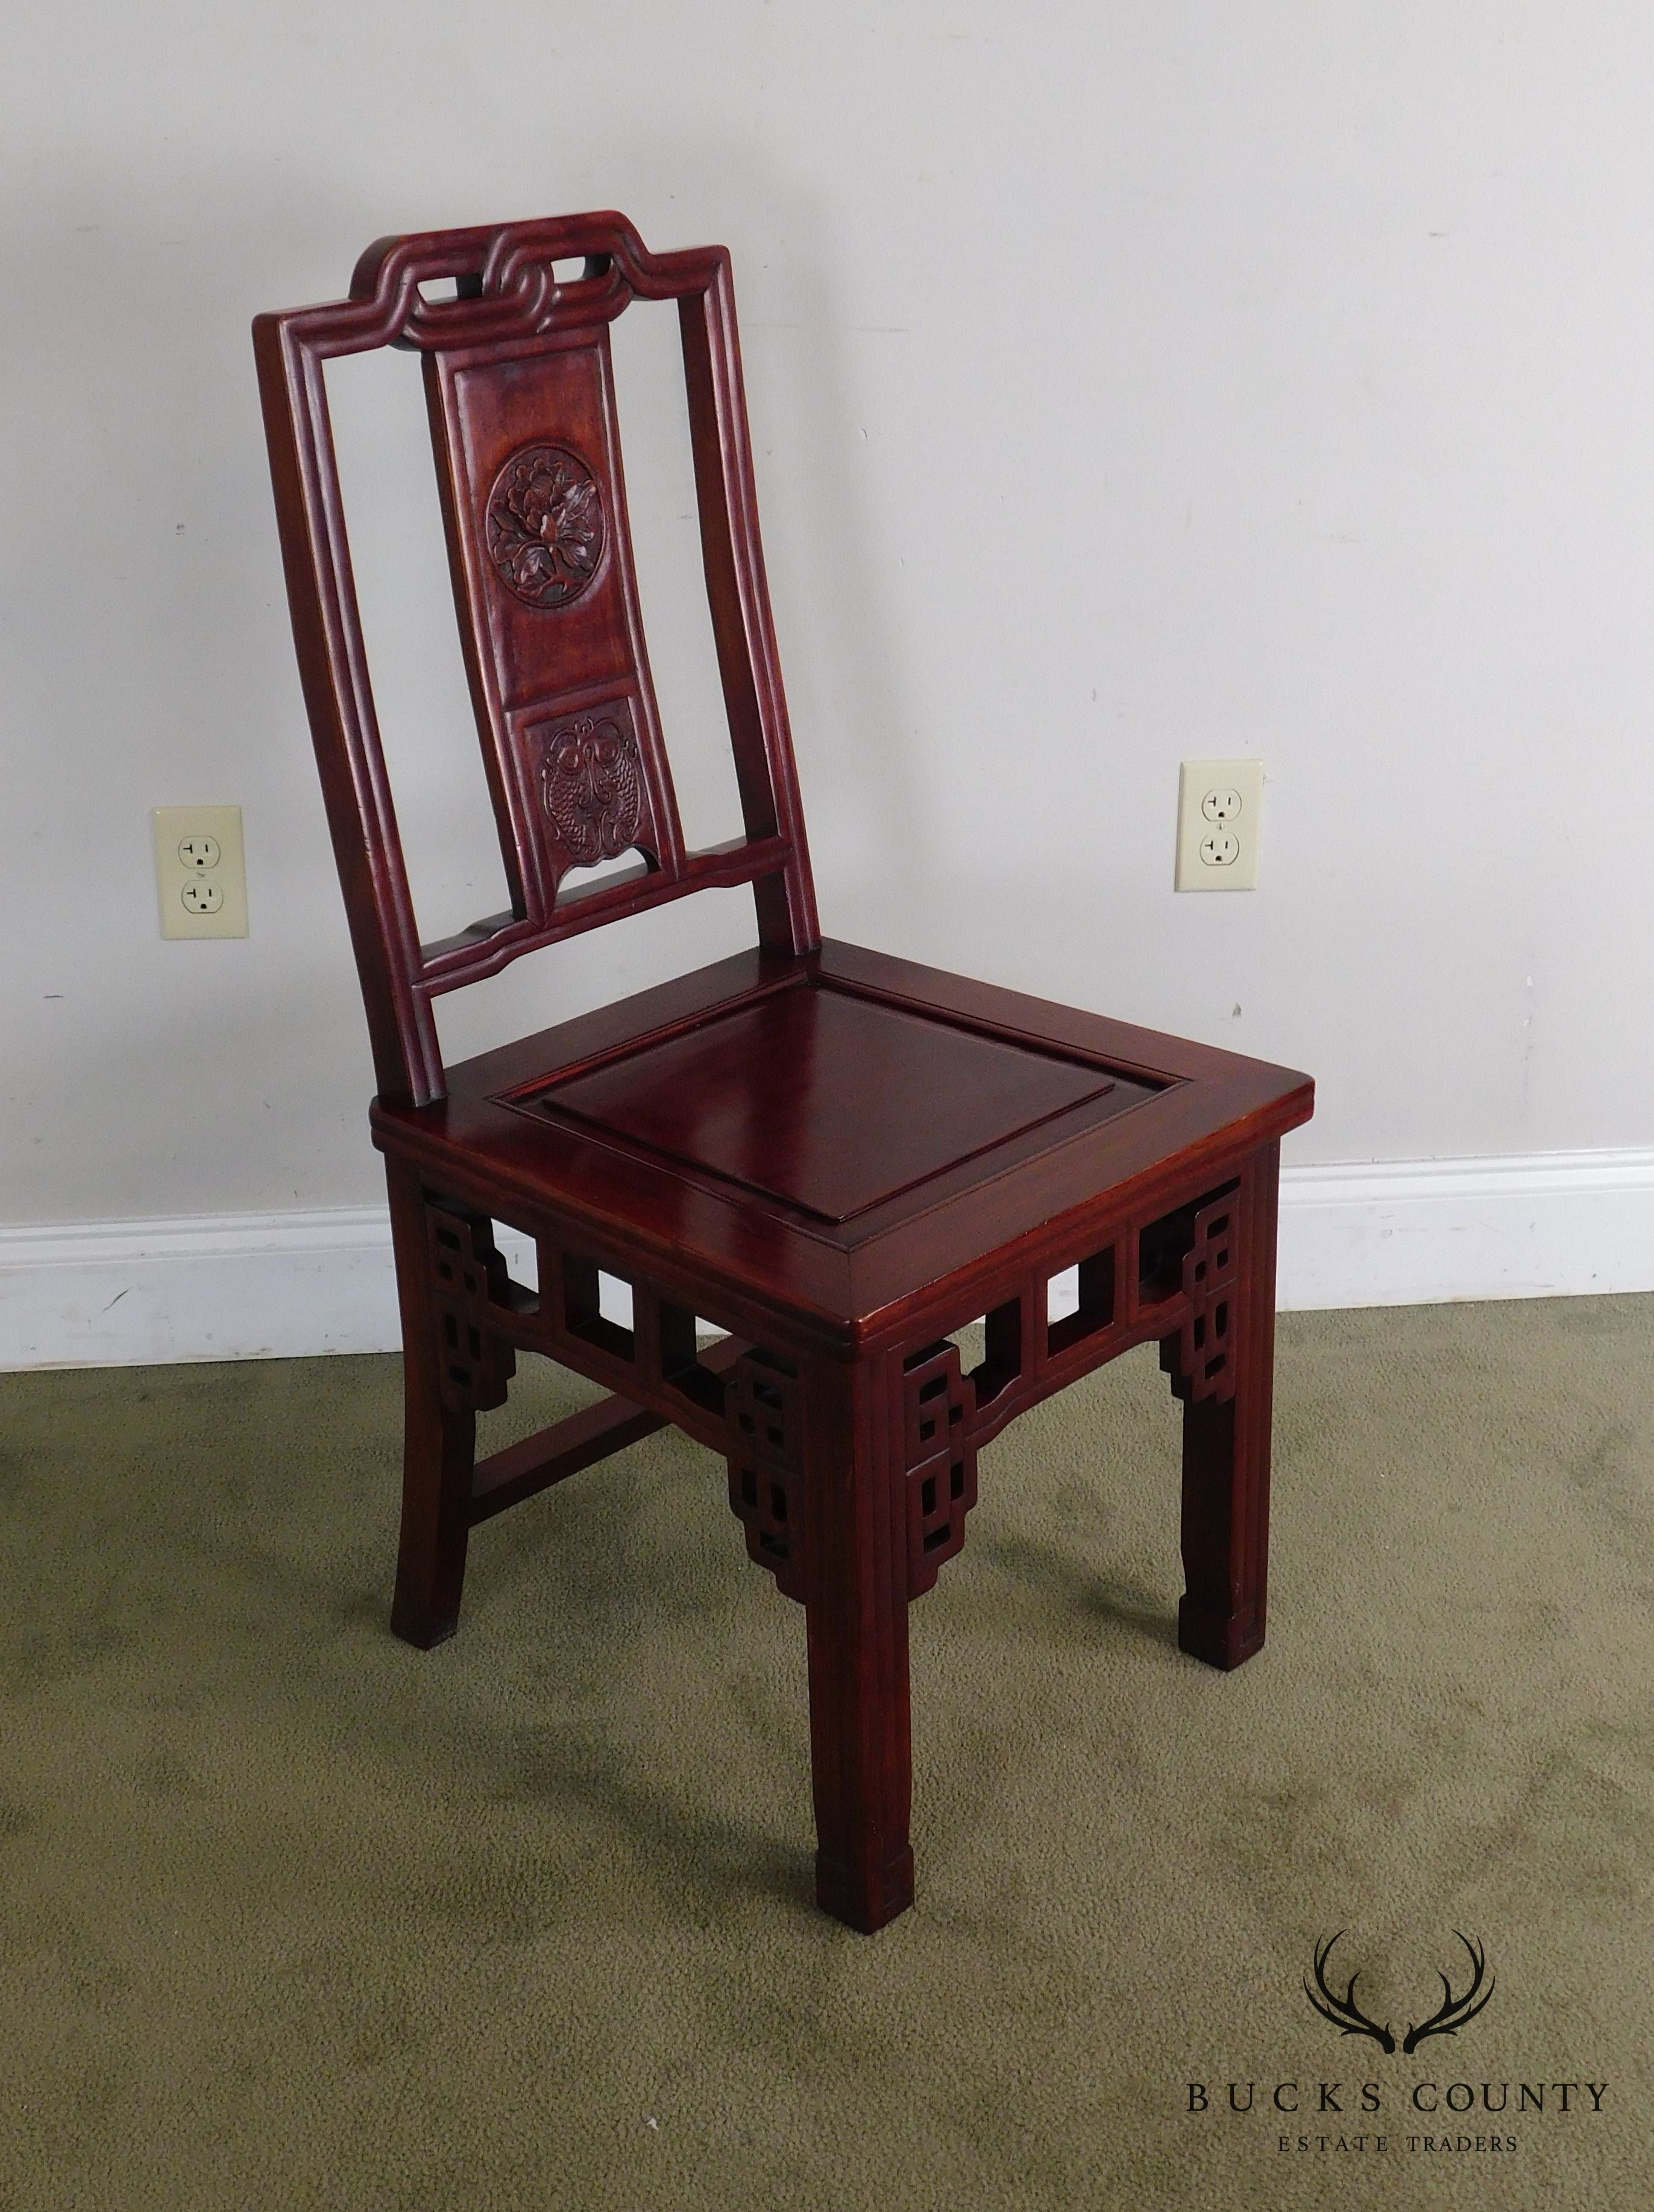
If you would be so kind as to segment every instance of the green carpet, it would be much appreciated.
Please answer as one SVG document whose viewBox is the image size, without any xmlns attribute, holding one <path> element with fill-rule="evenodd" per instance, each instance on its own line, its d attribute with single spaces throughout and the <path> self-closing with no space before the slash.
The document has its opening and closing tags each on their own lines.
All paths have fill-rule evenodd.
<svg viewBox="0 0 1654 2212">
<path fill-rule="evenodd" d="M 965 1551 L 913 1612 L 918 1905 L 878 1939 L 856 1937 L 813 1911 L 802 1617 L 745 1559 L 718 1462 L 682 1438 L 656 1437 L 478 1532 L 458 1638 L 420 1656 L 387 1633 L 399 1423 L 397 1362 L 379 1358 L 3 1377 L 3 1765 L 0 1766 L 0 2204 L 9 2212 L 195 2212 L 195 2208 L 638 2208 L 903 2212 L 1357 2205 L 1633 2208 L 1654 2203 L 1654 1298 L 1292 1316 L 1281 1323 L 1270 1644 L 1231 1678 L 1175 1650 L 1177 1412 L 1147 1348 L 1026 1418 L 987 1452 Z M 1327 2026 L 1301 1991 L 1316 1939 L 1343 1929 L 1332 1966 L 1397 2038 L 1465 1977 L 1456 1929 L 1484 1943 L 1495 1993 L 1480 2018 L 1404 2057 Z M 566 1411 L 586 1387 L 530 1362 L 491 1443 Z M 1462 2081 L 1507 2109 L 1457 2116 L 1409 2108 Z"/>
</svg>

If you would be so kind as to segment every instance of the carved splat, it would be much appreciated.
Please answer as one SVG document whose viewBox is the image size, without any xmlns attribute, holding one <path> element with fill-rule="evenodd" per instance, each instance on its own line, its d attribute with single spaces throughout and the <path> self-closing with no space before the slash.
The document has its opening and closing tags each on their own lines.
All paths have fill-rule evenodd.
<svg viewBox="0 0 1654 2212">
<path fill-rule="evenodd" d="M 744 1527 L 749 1558 L 772 1573 L 782 1593 L 801 1601 L 805 1598 L 803 1549 L 807 1530 L 803 1480 L 802 1413 L 797 1370 L 774 1355 L 755 1348 L 740 1358 L 725 1390 L 730 1504 Z"/>
<path fill-rule="evenodd" d="M 967 1430 L 971 1395 L 961 1376 L 957 1346 L 948 1341 L 925 1348 L 905 1363 L 903 1379 L 909 1596 L 917 1597 L 934 1586 L 940 1567 L 962 1548 L 966 1516 L 977 1499 L 976 1452 Z"/>
<path fill-rule="evenodd" d="M 456 1411 L 482 1412 L 505 1403 L 516 1356 L 511 1342 L 489 1323 L 495 1312 L 513 1310 L 512 1287 L 505 1260 L 495 1246 L 488 1218 L 427 1201 L 427 1224 L 432 1289 L 438 1323 L 439 1382 L 443 1401 Z"/>
<path fill-rule="evenodd" d="M 1191 1247 L 1182 1257 L 1182 1285 L 1190 1306 L 1181 1328 L 1160 1340 L 1160 1359 L 1176 1395 L 1183 1401 L 1233 1398 L 1236 1383 L 1233 1334 L 1236 1290 L 1239 1278 L 1238 1193 L 1233 1192 L 1196 1210 Z"/>
<path fill-rule="evenodd" d="M 524 924 L 531 935 L 556 927 L 559 889 L 571 867 L 593 867 L 638 846 L 654 887 L 686 880 L 682 830 L 642 630 L 627 514 L 607 323 L 601 321 L 497 351 L 459 345 L 427 356 L 427 392 L 462 635 L 512 899 L 512 918 L 489 917 L 490 939 Z M 645 873 L 609 884 L 604 896 L 621 910 Z"/>
</svg>

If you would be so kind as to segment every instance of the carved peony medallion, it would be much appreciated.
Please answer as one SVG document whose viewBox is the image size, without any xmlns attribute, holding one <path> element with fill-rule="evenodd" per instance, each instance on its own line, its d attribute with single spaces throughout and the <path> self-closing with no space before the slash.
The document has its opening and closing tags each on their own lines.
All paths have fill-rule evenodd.
<svg viewBox="0 0 1654 2212">
<path fill-rule="evenodd" d="M 486 512 L 487 545 L 496 570 L 511 592 L 529 606 L 548 610 L 569 605 L 585 592 L 597 576 L 604 547 L 605 526 L 600 490 L 590 468 L 566 447 L 539 443 L 523 449 L 505 463 L 490 492 Z"/>
<path fill-rule="evenodd" d="M 561 848 L 573 865 L 590 866 L 620 855 L 635 843 L 639 828 L 642 790 L 635 738 L 612 719 L 579 716 L 555 726 L 544 739 L 542 763 L 542 802 Z"/>
</svg>

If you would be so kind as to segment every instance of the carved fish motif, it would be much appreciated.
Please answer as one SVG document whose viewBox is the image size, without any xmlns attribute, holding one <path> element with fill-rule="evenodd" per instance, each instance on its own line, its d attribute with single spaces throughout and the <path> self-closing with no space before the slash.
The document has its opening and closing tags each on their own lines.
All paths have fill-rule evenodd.
<svg viewBox="0 0 1654 2212">
<path fill-rule="evenodd" d="M 581 716 L 559 726 L 545 739 L 542 772 L 542 801 L 561 848 L 573 865 L 591 866 L 621 854 L 636 842 L 640 823 L 642 786 L 635 738 L 612 720 Z"/>
</svg>

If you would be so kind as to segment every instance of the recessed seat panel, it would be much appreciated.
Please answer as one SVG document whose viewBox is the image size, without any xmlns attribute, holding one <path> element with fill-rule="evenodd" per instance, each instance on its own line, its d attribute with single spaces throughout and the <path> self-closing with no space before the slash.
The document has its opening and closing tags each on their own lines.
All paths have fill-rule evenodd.
<svg viewBox="0 0 1654 2212">
<path fill-rule="evenodd" d="M 828 1223 L 839 1224 L 1084 1105 L 1100 1120 L 1153 1096 L 1151 1090 L 1085 1056 L 1032 1047 L 923 1012 L 818 984 L 797 986 L 719 1013 L 686 1033 L 647 1042 L 515 1102 L 643 1148 L 678 1165 L 715 1176 Z"/>
</svg>

